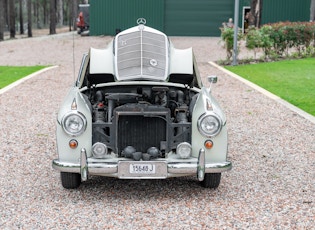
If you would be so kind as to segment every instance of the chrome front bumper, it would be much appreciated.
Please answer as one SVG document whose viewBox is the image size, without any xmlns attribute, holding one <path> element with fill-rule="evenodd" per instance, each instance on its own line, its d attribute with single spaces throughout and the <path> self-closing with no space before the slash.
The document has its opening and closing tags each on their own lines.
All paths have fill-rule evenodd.
<svg viewBox="0 0 315 230">
<path fill-rule="evenodd" d="M 104 162 L 100 163 L 92 162 L 88 162 L 87 158 L 86 149 L 81 149 L 80 163 L 73 163 L 63 162 L 58 159 L 53 160 L 52 167 L 57 170 L 63 172 L 77 173 L 81 174 L 81 180 L 86 181 L 89 175 L 94 175 L 114 177 L 124 179 L 162 179 L 172 177 L 177 177 L 189 175 L 196 175 L 201 182 L 204 178 L 205 173 L 219 173 L 230 170 L 232 167 L 232 163 L 227 161 L 219 163 L 205 163 L 205 153 L 202 148 L 199 153 L 198 161 L 192 162 L 181 162 L 155 161 L 132 161 Z M 165 172 L 159 173 L 154 175 L 142 174 L 137 175 L 133 176 L 129 174 L 123 174 L 119 167 L 120 163 L 121 162 L 127 163 L 154 164 L 157 162 L 160 164 L 165 165 Z"/>
</svg>

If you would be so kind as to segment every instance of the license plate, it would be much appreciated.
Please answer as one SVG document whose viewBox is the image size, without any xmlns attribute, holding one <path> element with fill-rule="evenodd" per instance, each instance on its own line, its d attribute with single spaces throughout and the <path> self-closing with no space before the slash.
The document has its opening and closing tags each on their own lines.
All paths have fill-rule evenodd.
<svg viewBox="0 0 315 230">
<path fill-rule="evenodd" d="M 129 169 L 129 173 L 134 174 L 155 174 L 155 165 L 153 164 L 130 164 Z"/>
<path fill-rule="evenodd" d="M 160 179 L 167 178 L 167 163 L 163 161 L 145 161 L 141 162 L 127 161 L 120 161 L 118 164 L 118 177 L 124 179 Z"/>
</svg>

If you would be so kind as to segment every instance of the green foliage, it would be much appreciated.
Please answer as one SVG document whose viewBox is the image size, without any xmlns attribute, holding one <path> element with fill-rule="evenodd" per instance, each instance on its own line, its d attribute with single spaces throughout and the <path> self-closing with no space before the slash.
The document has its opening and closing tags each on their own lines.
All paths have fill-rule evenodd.
<svg viewBox="0 0 315 230">
<path fill-rule="evenodd" d="M 234 28 L 226 27 L 220 28 L 221 30 L 221 38 L 223 42 L 224 40 L 224 46 L 226 50 L 227 56 L 226 60 L 230 60 L 233 54 L 234 36 Z M 238 30 L 238 41 L 240 41 L 243 37 L 243 36 L 240 30 Z M 238 51 L 239 53 L 239 50 Z"/>
<path fill-rule="evenodd" d="M 16 67 L 10 66 L 0 66 L 0 89 L 30 74 L 42 69 L 46 67 L 47 66 L 14 66 Z"/>
<path fill-rule="evenodd" d="M 271 52 L 271 47 L 273 46 L 273 42 L 270 37 L 272 31 L 270 27 L 271 26 L 266 26 L 260 29 L 256 29 L 258 28 L 251 26 L 253 27 L 250 27 L 247 34 L 246 35 L 246 47 L 251 50 L 254 50 L 255 56 L 256 59 L 256 51 L 257 49 L 262 48 L 266 57 L 270 56 Z"/>
<path fill-rule="evenodd" d="M 288 60 L 275 62 L 261 63 L 252 65 L 226 66 L 227 69 L 260 86 L 305 111 L 315 116 L 315 90 L 314 92 L 315 84 L 315 58 L 306 58 L 308 59 Z"/>
<path fill-rule="evenodd" d="M 229 60 L 232 56 L 233 46 L 234 30 L 231 28 L 225 27 L 227 28 L 221 28 L 221 38 L 224 42 L 224 44 L 227 54 L 227 59 Z"/>
<path fill-rule="evenodd" d="M 271 37 L 273 33 L 273 31 L 272 27 L 268 26 L 265 26 L 260 29 L 261 37 L 261 48 L 263 49 L 265 57 L 267 58 L 268 57 L 271 55 L 275 55 L 275 52 L 272 52 L 272 46 L 273 48 L 275 44 L 275 40 L 274 42 Z"/>
<path fill-rule="evenodd" d="M 278 22 L 280 23 L 275 23 L 263 26 L 260 30 L 263 35 L 267 38 L 266 44 L 262 47 L 265 53 L 265 57 L 269 57 L 271 48 L 279 57 L 290 56 L 289 50 L 293 48 L 302 55 L 303 50 L 304 51 L 314 43 L 315 23 L 309 22 Z"/>
<path fill-rule="evenodd" d="M 314 36 L 315 32 L 315 22 L 281 22 L 277 23 L 269 24 L 263 26 L 259 29 L 255 27 L 250 27 L 244 37 L 240 35 L 238 40 L 244 39 L 246 48 L 254 51 L 254 57 L 257 61 L 256 56 L 257 51 L 262 50 L 264 54 L 259 59 L 263 59 L 264 61 L 273 60 L 277 60 L 290 57 L 292 58 L 315 57 L 315 40 Z M 227 60 L 230 60 L 233 53 L 233 37 L 234 33 L 233 28 L 227 28 L 221 28 L 221 39 L 225 42 L 225 46 L 227 53 Z"/>
<path fill-rule="evenodd" d="M 315 46 L 308 46 L 304 51 L 302 54 L 302 57 L 308 58 L 313 57 L 315 57 Z"/>
<path fill-rule="evenodd" d="M 248 30 L 245 40 L 246 38 L 246 47 L 250 50 L 254 50 L 255 56 L 256 59 L 256 49 L 262 47 L 262 39 L 261 41 L 262 34 L 256 27 L 252 26 L 251 25 L 248 29 Z"/>
</svg>

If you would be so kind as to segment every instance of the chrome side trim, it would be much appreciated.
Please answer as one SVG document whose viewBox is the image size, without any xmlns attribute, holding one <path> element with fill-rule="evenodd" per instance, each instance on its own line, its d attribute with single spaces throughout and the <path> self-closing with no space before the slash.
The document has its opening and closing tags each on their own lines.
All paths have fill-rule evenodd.
<svg viewBox="0 0 315 230">
<path fill-rule="evenodd" d="M 88 163 L 88 172 L 90 175 L 94 175 L 111 174 L 117 173 L 118 169 L 118 167 L 117 163 Z M 78 173 L 79 175 L 81 172 L 81 167 L 79 163 L 76 163 L 62 162 L 58 159 L 54 159 L 52 163 L 52 167 L 56 170 L 62 172 Z"/>
<path fill-rule="evenodd" d="M 232 163 L 230 162 L 224 162 L 222 163 L 210 163 L 205 165 L 205 173 L 219 173 L 231 170 L 232 168 Z"/>
<path fill-rule="evenodd" d="M 168 163 L 168 172 L 174 174 L 195 174 L 197 171 L 197 163 Z M 205 164 L 205 173 L 219 173 L 231 170 L 232 166 L 232 163 L 230 162 L 222 162 L 220 163 L 211 163 Z"/>
<path fill-rule="evenodd" d="M 52 167 L 56 170 L 57 170 L 61 172 L 80 173 L 80 164 L 78 163 L 76 163 L 62 162 L 58 159 L 54 159 L 52 163 Z"/>
<path fill-rule="evenodd" d="M 203 181 L 204 180 L 205 172 L 205 151 L 204 149 L 200 149 L 198 159 L 197 173 L 197 177 L 199 181 Z"/>
<path fill-rule="evenodd" d="M 83 147 L 81 150 L 80 159 L 80 167 L 81 181 L 86 181 L 88 178 L 88 171 L 87 158 L 86 151 Z"/>
<path fill-rule="evenodd" d="M 105 165 L 101 164 L 93 164 L 91 167 L 89 162 L 89 174 L 94 175 L 114 174 L 117 174 L 118 170 L 118 164 L 116 163 L 106 163 Z"/>
</svg>

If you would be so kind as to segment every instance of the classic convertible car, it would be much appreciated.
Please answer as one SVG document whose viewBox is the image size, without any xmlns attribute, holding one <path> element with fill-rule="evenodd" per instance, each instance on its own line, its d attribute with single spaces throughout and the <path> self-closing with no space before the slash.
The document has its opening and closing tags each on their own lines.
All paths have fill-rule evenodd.
<svg viewBox="0 0 315 230">
<path fill-rule="evenodd" d="M 228 144 L 227 135 L 226 118 L 221 108 L 211 94 L 211 85 L 218 79 L 214 76 L 208 78 L 210 84 L 209 88 L 204 87 L 199 75 L 196 61 L 192 49 L 176 49 L 165 34 L 145 25 L 145 20 L 140 19 L 137 26 L 120 32 L 105 49 L 90 48 L 89 52 L 83 56 L 82 62 L 77 80 L 60 108 L 57 119 L 57 143 L 58 159 L 53 160 L 52 165 L 54 169 L 60 171 L 62 186 L 69 189 L 79 187 L 82 181 L 86 181 L 91 176 L 103 176 L 124 179 L 160 179 L 196 175 L 202 186 L 209 188 L 217 188 L 220 183 L 222 172 L 230 170 L 232 166 L 231 162 L 227 161 L 227 148 Z"/>
</svg>

